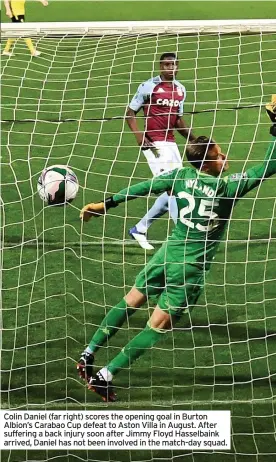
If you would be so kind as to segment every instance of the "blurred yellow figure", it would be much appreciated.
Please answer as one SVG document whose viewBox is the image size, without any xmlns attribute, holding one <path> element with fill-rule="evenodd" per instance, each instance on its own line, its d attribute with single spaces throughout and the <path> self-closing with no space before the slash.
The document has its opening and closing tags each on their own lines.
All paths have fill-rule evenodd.
<svg viewBox="0 0 276 462">
<path fill-rule="evenodd" d="M 25 0 L 4 0 L 6 11 L 6 15 L 10 18 L 12 22 L 16 23 L 25 22 Z M 32 56 L 37 57 L 42 53 L 36 50 L 30 38 L 25 38 L 25 42 Z M 12 56 L 13 54 L 11 50 L 12 45 L 15 40 L 8 39 L 4 50 L 2 54 L 5 56 Z M 48 5 L 48 0 L 39 0 L 44 6 Z"/>
</svg>

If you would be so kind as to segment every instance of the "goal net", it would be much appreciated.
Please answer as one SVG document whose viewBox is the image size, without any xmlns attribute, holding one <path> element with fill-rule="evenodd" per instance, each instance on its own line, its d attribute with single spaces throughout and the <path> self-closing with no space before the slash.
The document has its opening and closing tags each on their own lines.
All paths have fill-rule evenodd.
<svg viewBox="0 0 276 462">
<path fill-rule="evenodd" d="M 210 410 L 230 410 L 232 415 L 232 449 L 224 452 L 216 451 L 68 452 L 66 460 L 145 461 L 177 460 L 186 461 L 271 462 L 275 460 L 276 287 L 275 178 L 271 178 L 240 201 L 231 217 L 229 226 L 207 279 L 204 291 L 191 315 L 189 328 L 180 321 L 174 331 L 149 351 L 130 369 L 122 371 L 116 378 L 116 387 L 120 400 L 112 407 L 99 403 L 96 396 L 87 390 L 77 377 L 76 362 L 104 316 L 132 287 L 135 277 L 151 256 L 129 238 L 128 231 L 144 214 L 155 198 L 141 198 L 113 209 L 106 217 L 81 226 L 78 214 L 83 204 L 101 199 L 150 176 L 148 165 L 126 124 L 126 108 L 140 83 L 158 74 L 160 54 L 174 50 L 180 59 L 178 79 L 187 89 L 184 118 L 197 135 L 212 136 L 229 156 L 231 173 L 239 172 L 263 159 L 270 139 L 264 105 L 275 91 L 276 37 L 276 21 L 256 21 L 128 23 L 51 23 L 3 25 L 3 38 L 14 37 L 14 55 L 2 59 L 2 197 L 3 297 L 2 388 L 1 396 L 3 409 L 91 410 L 95 409 Z M 55 164 L 69 165 L 78 176 L 81 191 L 69 207 L 44 207 L 36 191 L 36 185 L 41 169 Z M 133 316 L 97 355 L 97 366 L 104 366 L 130 339 L 144 328 L 151 311 L 150 303 Z M 16 455 L 9 454 L 7 460 L 65 460 L 64 451 L 21 451 Z M 165 215 L 153 224 L 149 232 L 149 239 L 157 250 L 172 227 Z M 31 36 L 41 54 L 40 58 L 31 58 L 23 39 Z M 185 139 L 177 136 L 177 142 L 185 164 Z M 138 117 L 141 128 L 144 119 Z"/>
</svg>

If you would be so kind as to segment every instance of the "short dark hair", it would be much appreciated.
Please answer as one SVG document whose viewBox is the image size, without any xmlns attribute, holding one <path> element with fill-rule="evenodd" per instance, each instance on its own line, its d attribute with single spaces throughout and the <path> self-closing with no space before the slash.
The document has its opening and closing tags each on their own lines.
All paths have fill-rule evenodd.
<svg viewBox="0 0 276 462">
<path fill-rule="evenodd" d="M 176 53 L 172 52 L 166 52 L 162 54 L 160 58 L 160 62 L 161 62 L 166 59 L 168 58 L 172 58 L 176 60 L 177 62 L 178 60 Z"/>
<path fill-rule="evenodd" d="M 202 165 L 206 158 L 206 155 L 210 149 L 212 149 L 216 144 L 214 140 L 205 136 L 199 136 L 194 140 L 187 145 L 186 154 L 186 156 L 188 160 L 192 165 L 198 169 L 200 169 Z"/>
</svg>

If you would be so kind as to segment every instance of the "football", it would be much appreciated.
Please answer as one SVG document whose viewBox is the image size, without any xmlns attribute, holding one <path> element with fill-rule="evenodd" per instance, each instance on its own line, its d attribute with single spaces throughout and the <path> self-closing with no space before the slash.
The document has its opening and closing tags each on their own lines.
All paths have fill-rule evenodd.
<svg viewBox="0 0 276 462">
<path fill-rule="evenodd" d="M 40 175 L 38 180 L 37 187 L 38 193 L 41 199 L 49 205 L 65 205 L 73 201 L 78 193 L 79 185 L 77 177 L 73 171 L 67 166 L 62 165 L 56 165 L 45 168 Z"/>
</svg>

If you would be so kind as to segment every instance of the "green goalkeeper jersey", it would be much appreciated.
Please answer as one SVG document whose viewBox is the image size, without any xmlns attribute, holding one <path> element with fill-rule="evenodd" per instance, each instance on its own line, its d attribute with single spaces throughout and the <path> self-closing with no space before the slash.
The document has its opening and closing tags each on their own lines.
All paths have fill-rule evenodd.
<svg viewBox="0 0 276 462">
<path fill-rule="evenodd" d="M 114 203 L 119 203 L 152 193 L 157 194 L 167 191 L 172 191 L 176 198 L 178 207 L 178 218 L 177 223 L 168 240 L 168 252 L 171 246 L 178 246 L 177 252 L 181 253 L 183 261 L 191 263 L 203 263 L 207 265 L 211 263 L 234 206 L 238 200 L 258 185 L 265 179 L 276 173 L 276 138 L 275 137 L 269 146 L 263 163 L 249 169 L 243 173 L 239 173 L 224 177 L 216 177 L 203 173 L 193 167 L 185 167 L 181 169 L 177 169 L 147 181 L 139 183 L 121 191 L 113 196 Z"/>
</svg>

